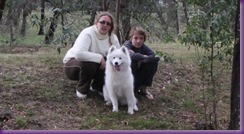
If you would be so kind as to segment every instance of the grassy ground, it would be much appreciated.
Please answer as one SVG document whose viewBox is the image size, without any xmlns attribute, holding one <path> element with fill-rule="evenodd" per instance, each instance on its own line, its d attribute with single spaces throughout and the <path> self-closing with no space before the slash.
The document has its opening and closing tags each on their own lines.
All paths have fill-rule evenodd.
<svg viewBox="0 0 244 134">
<path fill-rule="evenodd" d="M 75 95 L 76 82 L 68 80 L 63 73 L 62 60 L 68 48 L 62 48 L 60 55 L 54 46 L 42 47 L 0 47 L 0 116 L 2 120 L 0 123 L 0 128 L 6 130 L 102 130 L 189 130 L 196 129 L 195 125 L 204 122 L 204 110 L 202 96 L 202 92 L 199 88 L 200 83 L 198 70 L 195 62 L 196 58 L 193 51 L 188 51 L 186 46 L 174 44 L 156 44 L 151 47 L 159 51 L 164 52 L 168 54 L 166 58 L 171 60 L 161 60 L 153 84 L 150 90 L 155 96 L 155 100 L 149 101 L 142 96 L 136 95 L 139 101 L 138 105 L 139 111 L 132 115 L 127 115 L 127 107 L 119 107 L 119 113 L 113 113 L 111 107 L 105 105 L 102 97 L 95 93 L 91 93 L 86 100 L 79 100 Z M 224 85 L 219 93 L 218 120 L 220 130 L 226 129 L 229 121 L 230 77 L 230 69 L 226 69 L 222 82 Z M 206 112 L 211 113 L 211 108 Z M 6 116 L 5 120 L 2 119 Z"/>
</svg>

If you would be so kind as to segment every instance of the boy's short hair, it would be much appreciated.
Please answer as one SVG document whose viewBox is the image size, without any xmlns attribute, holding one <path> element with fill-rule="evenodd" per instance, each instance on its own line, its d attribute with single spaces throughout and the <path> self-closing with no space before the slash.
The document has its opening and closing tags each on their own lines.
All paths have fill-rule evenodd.
<svg viewBox="0 0 244 134">
<path fill-rule="evenodd" d="M 133 35 L 138 34 L 144 36 L 144 43 L 146 40 L 146 33 L 142 27 L 138 26 L 133 26 L 130 31 L 129 35 L 129 39 L 131 42 Z"/>
</svg>

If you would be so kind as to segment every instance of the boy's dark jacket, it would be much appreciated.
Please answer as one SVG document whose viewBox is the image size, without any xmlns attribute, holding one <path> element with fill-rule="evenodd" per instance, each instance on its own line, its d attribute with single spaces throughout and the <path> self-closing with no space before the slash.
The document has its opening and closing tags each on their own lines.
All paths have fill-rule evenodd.
<svg viewBox="0 0 244 134">
<path fill-rule="evenodd" d="M 143 61 L 147 63 L 157 63 L 160 59 L 159 57 L 155 57 L 155 53 L 146 45 L 144 44 L 139 48 L 134 47 L 131 42 L 127 41 L 125 41 L 124 44 L 124 46 L 128 48 L 128 49 L 133 51 L 132 53 L 130 50 L 130 54 L 132 62 L 138 62 Z M 143 55 L 147 55 L 149 57 L 144 57 Z"/>
</svg>

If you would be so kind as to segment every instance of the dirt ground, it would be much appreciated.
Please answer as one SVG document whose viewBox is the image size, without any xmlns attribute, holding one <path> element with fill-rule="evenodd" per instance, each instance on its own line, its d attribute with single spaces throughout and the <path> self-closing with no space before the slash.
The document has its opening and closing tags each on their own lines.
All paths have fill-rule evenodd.
<svg viewBox="0 0 244 134">
<path fill-rule="evenodd" d="M 125 107 L 121 107 L 120 114 L 115 114 L 111 112 L 111 107 L 106 107 L 101 96 L 95 93 L 91 92 L 86 100 L 80 100 L 76 98 L 75 93 L 76 82 L 68 80 L 63 73 L 62 59 L 63 55 L 59 55 L 50 48 L 34 47 L 1 47 L 0 52 L 1 56 L 6 55 L 0 59 L 0 129 L 7 130 L 92 130 L 103 129 L 107 130 L 111 129 L 134 130 L 146 129 L 151 130 L 183 130 L 206 129 L 204 123 L 204 110 L 201 90 L 199 88 L 200 81 L 196 65 L 187 63 L 182 63 L 176 60 L 172 62 L 161 61 L 154 79 L 153 86 L 148 89 L 155 95 L 155 100 L 149 101 L 141 96 L 137 95 L 139 111 L 134 114 L 133 118 L 127 115 Z M 229 90 L 223 90 L 220 95 L 218 114 L 219 128 L 221 130 L 227 128 L 229 120 Z M 211 108 L 207 108 L 207 112 L 211 113 Z M 222 80 L 229 82 L 229 77 Z M 227 83 L 225 88 L 231 87 Z M 111 121 L 115 124 L 111 126 Z M 47 55 L 56 55 L 51 57 Z M 211 130 L 212 124 L 209 125 Z"/>
</svg>

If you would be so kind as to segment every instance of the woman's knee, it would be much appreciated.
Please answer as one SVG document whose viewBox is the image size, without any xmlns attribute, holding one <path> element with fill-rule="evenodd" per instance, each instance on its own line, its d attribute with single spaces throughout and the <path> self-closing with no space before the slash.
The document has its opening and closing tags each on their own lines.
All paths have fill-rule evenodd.
<svg viewBox="0 0 244 134">
<path fill-rule="evenodd" d="M 78 62 L 80 63 L 75 62 L 77 63 L 67 66 L 64 67 L 64 72 L 68 79 L 73 80 L 81 80 L 79 79 L 83 76 L 84 77 L 93 77 L 93 76 L 99 67 L 99 64 L 91 62 Z"/>
<path fill-rule="evenodd" d="M 64 67 L 64 73 L 68 79 L 73 80 L 79 80 L 79 78 L 80 68 L 78 67 Z"/>
</svg>

